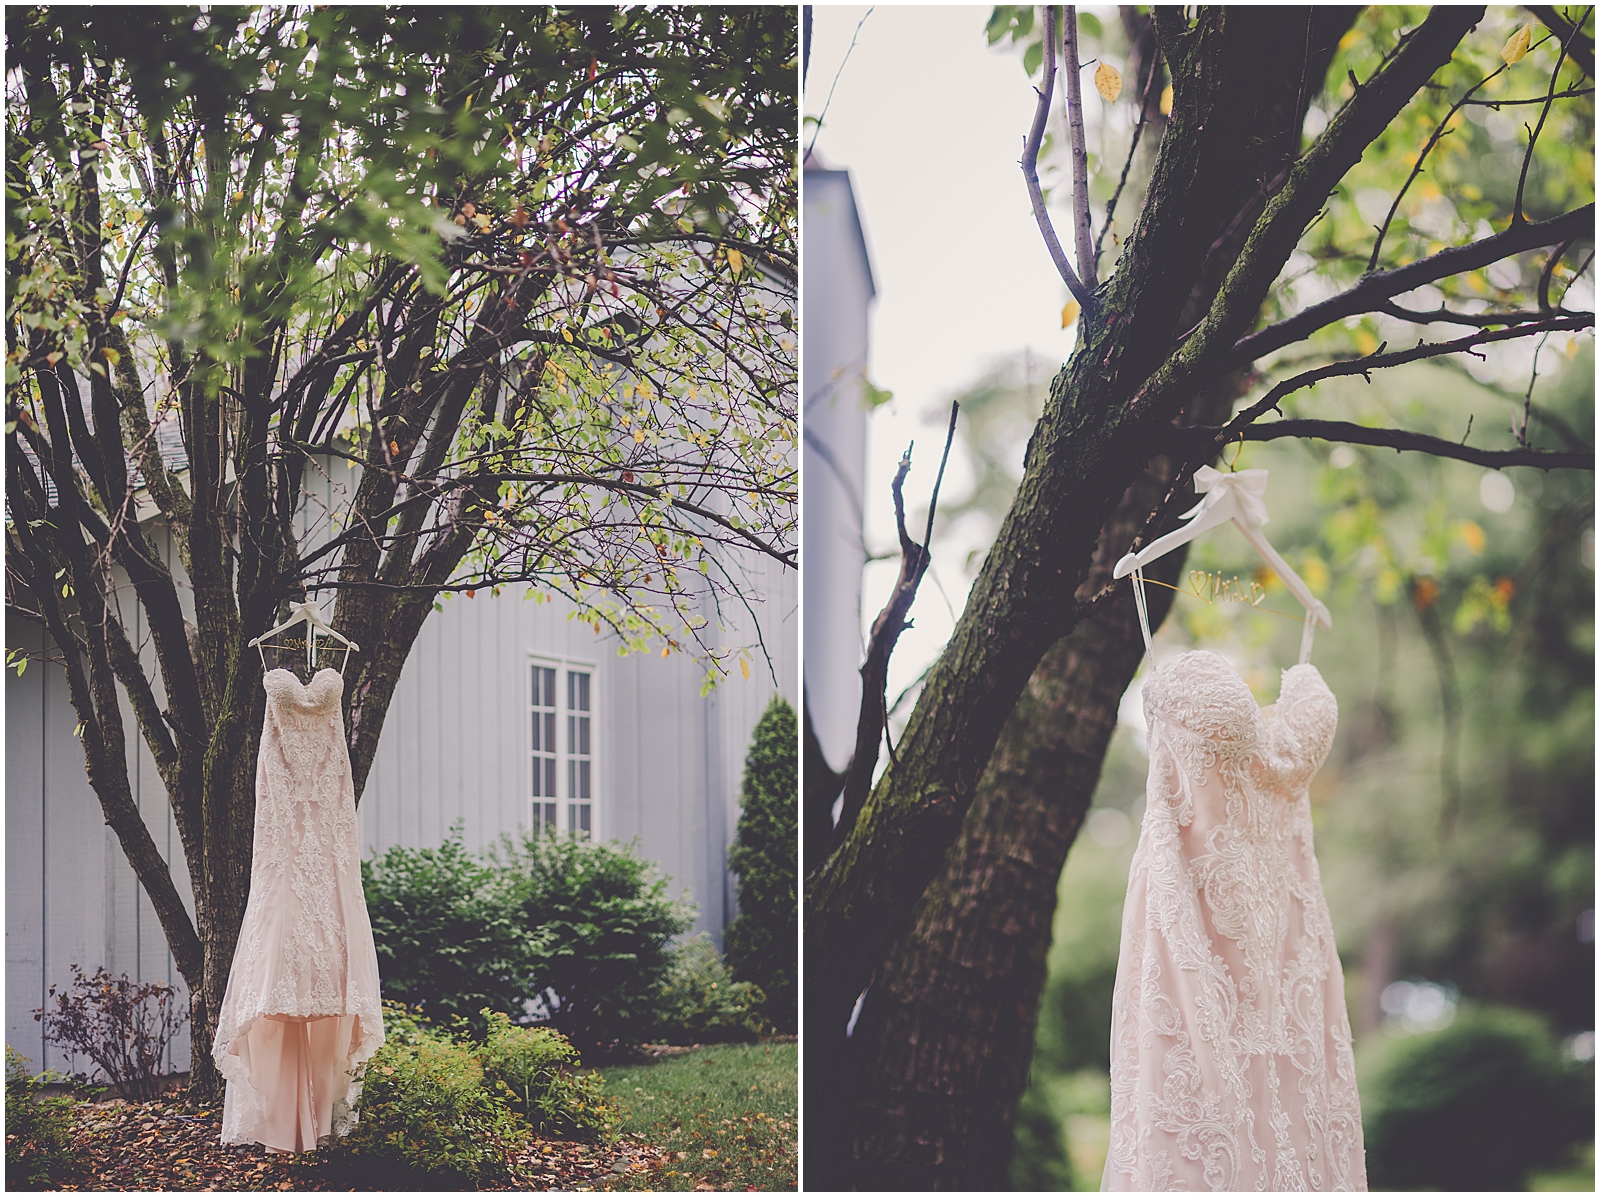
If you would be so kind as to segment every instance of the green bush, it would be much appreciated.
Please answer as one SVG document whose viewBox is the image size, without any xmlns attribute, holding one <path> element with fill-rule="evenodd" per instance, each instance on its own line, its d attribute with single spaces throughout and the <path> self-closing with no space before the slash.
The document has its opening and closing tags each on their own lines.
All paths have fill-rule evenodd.
<svg viewBox="0 0 1600 1197">
<path fill-rule="evenodd" d="M 791 1034 L 797 1029 L 798 913 L 797 886 L 798 823 L 797 724 L 794 709 L 781 697 L 774 698 L 756 725 L 747 754 L 736 843 L 730 849 L 729 866 L 739 877 L 739 914 L 725 933 L 726 957 L 737 979 L 754 984 L 766 995 L 764 1013 L 778 1031 Z"/>
<path fill-rule="evenodd" d="M 75 1157 L 71 1146 L 74 1101 L 66 1097 L 47 1098 L 42 1095 L 44 1085 L 61 1077 L 49 1071 L 35 1076 L 26 1067 L 28 1060 L 6 1044 L 5 1107 L 6 1158 L 5 1187 L 9 1190 L 37 1190 L 55 1188 L 55 1183 L 70 1173 Z"/>
<path fill-rule="evenodd" d="M 521 909 L 519 880 L 469 854 L 462 844 L 459 824 L 441 848 L 415 850 L 395 847 L 378 859 L 362 862 L 363 882 L 386 997 L 420 1006 L 428 1017 L 441 1022 L 454 1015 L 474 1020 L 483 1007 L 520 1013 L 530 985 L 533 951 Z"/>
<path fill-rule="evenodd" d="M 420 1022 L 412 1012 L 385 1002 L 386 1041 L 366 1066 L 358 1126 L 334 1148 L 345 1170 L 359 1169 L 366 1180 L 397 1185 L 421 1176 L 443 1184 L 477 1186 L 485 1182 L 511 1179 L 510 1157 L 528 1143 L 529 1126 L 487 1085 L 482 1060 L 471 1048 Z"/>
<path fill-rule="evenodd" d="M 598 1073 L 579 1074 L 580 1055 L 565 1037 L 546 1027 L 515 1027 L 505 1014 L 484 1010 L 488 1030 L 482 1051 L 486 1080 L 506 1095 L 511 1107 L 537 1131 L 564 1137 L 595 1138 L 603 1136 L 610 1128 L 615 1102 L 603 1096 L 604 1083 Z"/>
<path fill-rule="evenodd" d="M 1594 1112 L 1594 1069 L 1565 1065 L 1551 1033 L 1538 1017 L 1518 1010 L 1490 1008 L 1464 1012 L 1446 1029 L 1405 1039 L 1392 1046 L 1362 1096 L 1370 1186 L 1374 1188 L 1482 1191 L 1521 1189 L 1530 1170 L 1559 1165 L 1573 1146 L 1591 1138 Z"/>
<path fill-rule="evenodd" d="M 667 974 L 669 942 L 691 924 L 691 908 L 666 897 L 667 882 L 630 846 L 594 842 L 560 834 L 529 834 L 516 843 L 505 837 L 495 858 L 519 883 L 520 920 L 529 933 L 532 958 L 530 996 L 537 1017 L 584 1048 L 644 1038 L 654 1026 L 658 994 Z"/>
<path fill-rule="evenodd" d="M 736 980 L 707 934 L 703 932 L 673 948 L 668 975 L 661 992 L 657 1036 L 666 1042 L 684 1044 L 753 1039 L 767 1028 L 760 1011 L 765 996 L 754 984 Z"/>
</svg>

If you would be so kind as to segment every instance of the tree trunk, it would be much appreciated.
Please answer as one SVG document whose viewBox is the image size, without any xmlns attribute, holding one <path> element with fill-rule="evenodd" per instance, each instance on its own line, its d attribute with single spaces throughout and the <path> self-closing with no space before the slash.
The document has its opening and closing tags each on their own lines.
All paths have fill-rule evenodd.
<svg viewBox="0 0 1600 1197">
<path fill-rule="evenodd" d="M 1180 91 L 1174 135 L 1163 141 L 1149 197 L 1116 276 L 1102 288 L 1104 318 L 1057 381 L 1028 453 L 1026 477 L 966 612 L 903 738 L 900 764 L 920 758 L 900 779 L 892 765 L 880 786 L 875 823 L 814 877 L 810 960 L 820 981 L 808 1022 L 808 1072 L 831 1097 L 808 1108 L 808 1177 L 827 1187 L 1005 1188 L 1016 1104 L 1025 1088 L 1060 868 L 1091 798 L 1121 693 L 1137 667 L 1143 645 L 1126 590 L 1044 656 L 1000 735 L 950 854 L 912 912 L 912 928 L 855 977 L 871 978 L 847 1043 L 840 1014 L 861 988 L 849 974 L 849 948 L 873 958 L 906 892 L 883 872 L 914 875 L 961 806 L 965 763 L 955 759 L 954 743 L 967 738 L 980 751 L 986 703 L 1003 707 L 1004 659 L 1071 605 L 1067 595 L 1040 603 L 1066 565 L 1054 549 L 1079 531 L 1096 495 L 1082 486 L 1117 453 L 1116 377 L 1123 368 L 1142 379 L 1138 359 L 1198 320 L 1201 329 L 1241 299 L 1235 264 L 1253 241 L 1299 147 L 1299 124 L 1354 10 L 1279 10 L 1279 27 L 1242 30 L 1222 16 L 1188 29 L 1156 21 Z M 1076 588 L 1080 601 L 1110 577 L 1106 538 L 1130 540 L 1161 494 L 1149 477 L 1124 494 Z M 1238 382 L 1200 373 L 1165 418 L 1184 410 L 1191 421 L 1239 396 Z M 1278 50 L 1256 61 L 1258 87 L 1228 93 L 1229 61 L 1258 37 L 1277 38 Z M 1444 30 L 1410 71 L 1411 91 L 1465 30 Z M 1198 121 L 1184 115 L 1181 91 L 1198 80 L 1208 110 Z M 914 742 L 920 715 L 936 728 L 932 751 Z M 1175 306 L 1150 294 L 1177 285 L 1186 299 Z M 1133 332 L 1138 323 L 1166 318 L 1170 331 Z M 1140 250 L 1168 238 L 1166 251 L 1146 259 Z M 1219 152 L 1232 163 L 1230 177 L 1215 175 Z M 889 817 L 899 790 L 913 801 Z M 1184 140 L 1210 143 L 1200 158 Z"/>
<path fill-rule="evenodd" d="M 1027 1080 L 1060 872 L 1091 801 L 1122 695 L 1145 652 L 1130 589 L 1125 588 L 1044 656 L 1005 725 L 944 871 L 918 902 L 913 929 L 896 944 L 870 985 L 848 1047 L 851 1101 L 814 1102 L 808 1109 L 808 1139 L 822 1131 L 814 1119 L 836 1109 L 833 1143 L 819 1142 L 828 1162 L 818 1180 L 824 1187 L 867 1189 L 1005 1189 L 1012 1150 L 1012 1119 Z M 1086 588 L 1099 589 L 1171 479 L 1165 460 L 1131 488 L 1106 529 Z M 1148 576 L 1172 584 L 1184 559 L 1181 551 L 1160 560 Z M 1164 618 L 1172 592 L 1159 587 L 1151 591 L 1153 623 Z"/>
</svg>

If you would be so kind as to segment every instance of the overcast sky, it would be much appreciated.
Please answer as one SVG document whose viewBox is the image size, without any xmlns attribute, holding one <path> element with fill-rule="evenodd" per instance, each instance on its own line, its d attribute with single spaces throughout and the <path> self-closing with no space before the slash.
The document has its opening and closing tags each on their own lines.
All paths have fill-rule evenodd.
<svg viewBox="0 0 1600 1197">
<path fill-rule="evenodd" d="M 878 6 L 865 21 L 837 84 L 815 147 L 829 165 L 850 170 L 872 261 L 878 297 L 871 332 L 870 378 L 896 398 L 871 419 L 867 484 L 867 545 L 880 552 L 896 544 L 889 486 L 898 457 L 912 438 L 917 442 L 907 491 L 908 507 L 925 506 L 936 472 L 950 401 L 998 360 L 1032 350 L 1042 386 L 1071 350 L 1072 334 L 1060 328 L 1060 311 L 1068 296 L 1040 241 L 1018 163 L 1037 97 L 1010 48 L 988 48 L 984 31 L 990 7 Z M 890 669 L 890 700 L 931 662 L 945 643 L 965 599 L 964 545 L 942 545 L 933 565 L 938 585 L 925 581 L 913 611 L 915 625 L 901 640 Z M 804 113 L 818 116 L 866 6 L 816 6 Z M 899 566 L 888 561 L 868 566 L 862 606 L 869 625 L 887 597 Z M 946 479 L 944 495 L 959 496 L 967 485 L 960 466 Z"/>
</svg>

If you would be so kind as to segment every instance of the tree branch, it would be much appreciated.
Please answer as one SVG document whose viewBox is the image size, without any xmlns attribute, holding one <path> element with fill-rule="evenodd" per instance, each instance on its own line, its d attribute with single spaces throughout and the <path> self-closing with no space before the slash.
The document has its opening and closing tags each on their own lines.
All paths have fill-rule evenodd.
<svg viewBox="0 0 1600 1197">
<path fill-rule="evenodd" d="M 1566 469 L 1595 470 L 1594 450 L 1574 451 L 1528 449 L 1492 450 L 1476 448 L 1426 434 L 1399 429 L 1369 427 L 1342 421 L 1291 418 L 1250 425 L 1229 435 L 1226 439 L 1262 442 L 1289 437 L 1307 438 L 1424 453 L 1432 456 L 1456 459 L 1496 470 L 1519 465 L 1542 469 Z M 1173 439 L 1188 458 L 1213 446 L 1227 428 L 1197 426 L 1175 431 Z"/>
<path fill-rule="evenodd" d="M 1037 171 L 1037 160 L 1049 115 L 1056 69 L 1055 7 L 1045 6 L 1045 19 L 1043 74 L 1034 120 L 1027 139 L 1021 164 L 1036 222 L 1053 263 L 1071 293 L 1078 302 L 1086 320 L 1092 308 L 1092 296 L 1069 263 L 1055 231 L 1043 197 Z"/>
<path fill-rule="evenodd" d="M 1158 46 L 1155 51 L 1141 99 L 1140 110 L 1133 133 L 1130 146 L 1115 190 L 1107 205 L 1104 221 L 1094 243 L 1094 259 L 1096 276 L 1104 239 L 1111 229 L 1116 208 L 1134 162 L 1141 135 L 1146 123 L 1150 94 L 1156 80 L 1161 74 L 1161 60 Z"/>
<path fill-rule="evenodd" d="M 878 758 L 879 739 L 887 739 L 886 682 L 889 661 L 900 634 L 911 625 L 906 618 L 931 559 L 931 531 L 940 487 L 960 407 L 953 402 L 941 466 L 931 498 L 926 543 L 919 545 L 911 539 L 905 523 L 903 485 L 910 468 L 911 448 L 906 449 L 891 485 L 902 554 L 900 574 L 891 595 L 873 624 L 861 673 L 863 683 L 854 750 L 845 770 L 842 810 L 828 850 L 830 855 L 850 836 L 870 790 Z"/>
<path fill-rule="evenodd" d="M 1405 266 L 1364 276 L 1349 290 L 1237 341 L 1219 368 L 1224 373 L 1242 367 L 1268 353 L 1308 337 L 1317 330 L 1349 316 L 1380 310 L 1381 303 L 1429 282 L 1481 268 L 1503 258 L 1539 247 L 1594 233 L 1595 209 L 1592 203 L 1545 222 L 1516 224 L 1504 231 L 1465 246 L 1452 247 Z"/>
</svg>

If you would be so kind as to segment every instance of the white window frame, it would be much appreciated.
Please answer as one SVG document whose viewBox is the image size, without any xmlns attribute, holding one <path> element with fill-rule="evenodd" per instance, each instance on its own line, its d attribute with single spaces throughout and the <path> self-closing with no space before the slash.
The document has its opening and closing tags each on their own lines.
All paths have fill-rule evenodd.
<svg viewBox="0 0 1600 1197">
<path fill-rule="evenodd" d="M 564 728 L 562 704 L 564 663 L 558 659 L 530 654 L 528 660 L 529 699 L 524 727 L 530 731 L 529 743 L 523 759 L 530 765 L 524 790 L 528 806 L 528 827 L 542 834 L 544 830 L 543 805 L 552 804 L 556 807 L 554 824 L 559 830 L 563 803 L 561 795 L 562 755 L 559 749 Z M 532 670 L 537 668 L 553 671 L 556 702 L 554 710 L 555 751 L 542 743 L 535 759 L 531 733 L 532 717 L 537 710 L 543 717 L 552 711 L 548 706 L 534 707 L 533 702 Z M 549 756 L 553 756 L 556 796 L 543 795 L 546 772 L 543 764 Z M 540 793 L 535 795 L 536 782 Z"/>
<path fill-rule="evenodd" d="M 601 763 L 600 672 L 597 662 L 591 659 L 558 657 L 530 652 L 528 656 L 529 673 L 528 728 L 532 718 L 532 667 L 554 669 L 556 678 L 557 784 L 556 830 L 566 834 L 574 823 L 578 796 L 572 792 L 572 781 L 576 771 L 572 766 L 579 758 L 572 752 L 569 718 L 581 714 L 589 719 L 589 752 L 587 756 L 590 778 L 590 822 L 589 837 L 593 840 L 603 840 L 605 818 L 604 781 Z M 542 805 L 550 801 L 546 796 L 533 797 L 531 731 L 530 744 L 523 756 L 530 766 L 524 791 L 528 805 L 528 826 L 542 832 L 544 828 Z M 576 672 L 589 676 L 589 708 L 581 713 L 571 709 L 569 677 Z"/>
</svg>

